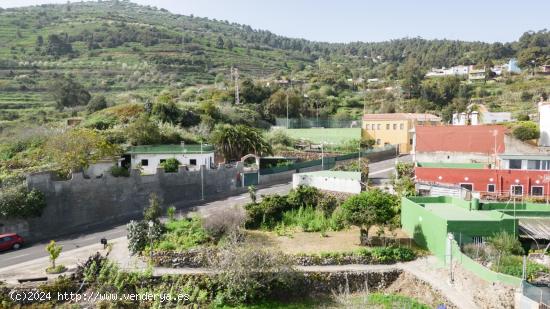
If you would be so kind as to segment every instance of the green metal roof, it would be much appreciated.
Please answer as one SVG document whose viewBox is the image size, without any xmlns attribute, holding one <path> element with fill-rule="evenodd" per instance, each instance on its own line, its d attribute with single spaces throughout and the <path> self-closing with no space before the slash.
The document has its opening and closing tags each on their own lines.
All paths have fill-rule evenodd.
<svg viewBox="0 0 550 309">
<path fill-rule="evenodd" d="M 347 179 L 351 180 L 360 181 L 361 179 L 361 173 L 359 172 L 334 171 L 325 170 L 324 171 L 310 172 L 300 173 L 297 175 L 303 175 L 315 177 L 325 177 L 332 178 Z"/>
<path fill-rule="evenodd" d="M 188 145 L 172 144 L 174 145 L 148 145 L 132 146 L 127 149 L 126 153 L 131 154 L 191 154 L 210 153 L 214 151 L 214 147 L 210 145 L 203 144 L 201 149 L 201 145 L 194 144 Z"/>
<path fill-rule="evenodd" d="M 418 167 L 439 168 L 462 168 L 469 169 L 467 168 L 474 169 L 481 169 L 485 168 L 486 164 L 484 163 L 449 163 L 429 162 L 424 163 L 420 162 L 416 164 L 418 165 Z"/>
</svg>

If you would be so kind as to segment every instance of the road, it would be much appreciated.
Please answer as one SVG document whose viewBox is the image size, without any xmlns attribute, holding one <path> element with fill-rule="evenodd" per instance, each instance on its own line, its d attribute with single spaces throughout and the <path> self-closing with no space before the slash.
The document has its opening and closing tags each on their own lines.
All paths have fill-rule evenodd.
<svg viewBox="0 0 550 309">
<path fill-rule="evenodd" d="M 121 225 L 105 230 L 87 231 L 87 232 L 56 239 L 57 243 L 63 246 L 63 251 L 66 255 L 68 251 L 99 243 L 101 238 L 111 239 L 126 236 L 126 230 L 125 225 Z M 47 242 L 41 242 L 32 244 L 16 251 L 7 251 L 0 254 L 0 268 L 9 266 L 47 256 L 45 249 Z M 212 209 L 235 205 L 244 205 L 250 201 L 248 192 L 231 197 L 207 203 L 196 207 L 195 209 L 200 212 L 206 214 Z M 369 164 L 369 177 L 374 180 L 387 179 L 394 173 L 395 158 Z M 287 183 L 258 189 L 257 194 L 259 198 L 261 195 L 276 194 L 286 194 L 291 188 L 291 184 Z M 399 157 L 399 161 L 410 161 L 410 156 Z"/>
</svg>

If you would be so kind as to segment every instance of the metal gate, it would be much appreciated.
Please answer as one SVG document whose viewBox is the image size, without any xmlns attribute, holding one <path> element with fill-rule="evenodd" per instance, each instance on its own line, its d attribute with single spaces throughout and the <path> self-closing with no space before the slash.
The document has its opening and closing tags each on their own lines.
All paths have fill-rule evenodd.
<svg viewBox="0 0 550 309">
<path fill-rule="evenodd" d="M 243 186 L 246 187 L 253 185 L 258 185 L 258 172 L 253 172 L 249 173 L 243 173 L 243 178 L 242 176 L 243 182 Z"/>
</svg>

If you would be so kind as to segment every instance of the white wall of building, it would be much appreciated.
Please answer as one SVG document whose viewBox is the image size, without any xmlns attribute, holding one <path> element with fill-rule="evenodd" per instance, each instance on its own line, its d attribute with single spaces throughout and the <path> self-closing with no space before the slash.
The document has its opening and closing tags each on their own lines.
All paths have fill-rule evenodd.
<svg viewBox="0 0 550 309">
<path fill-rule="evenodd" d="M 415 152 L 415 156 L 414 161 L 422 163 L 486 163 L 490 163 L 494 161 L 494 156 L 490 156 L 486 154 L 476 153 L 450 152 Z"/>
<path fill-rule="evenodd" d="M 293 174 L 293 189 L 301 185 L 310 186 L 315 187 L 321 190 L 356 194 L 361 192 L 361 185 L 359 181 L 355 180 L 322 176 L 317 176 L 309 174 Z"/>
<path fill-rule="evenodd" d="M 482 120 L 481 118 L 482 123 L 487 124 L 491 124 L 505 122 L 509 122 L 513 119 L 510 112 L 485 112 L 487 113 L 482 113 Z"/>
<path fill-rule="evenodd" d="M 175 158 L 183 165 L 187 165 L 190 170 L 199 170 L 201 165 L 205 165 L 207 169 L 210 169 L 211 165 L 214 164 L 214 154 L 212 151 L 211 153 L 195 154 L 132 154 L 131 161 L 131 167 L 136 168 L 141 167 L 142 172 L 145 174 L 156 174 L 156 169 L 160 166 L 161 160 L 165 160 L 171 158 Z M 147 160 L 147 164 L 146 166 L 142 164 L 142 160 Z"/>
<path fill-rule="evenodd" d="M 550 147 L 550 102 L 539 102 L 539 118 L 540 134 L 539 145 L 541 146 Z"/>
</svg>

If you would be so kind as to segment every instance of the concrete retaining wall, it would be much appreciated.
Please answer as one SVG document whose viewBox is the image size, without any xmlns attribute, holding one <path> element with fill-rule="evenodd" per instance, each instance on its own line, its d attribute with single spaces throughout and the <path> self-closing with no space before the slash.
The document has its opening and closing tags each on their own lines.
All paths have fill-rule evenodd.
<svg viewBox="0 0 550 309">
<path fill-rule="evenodd" d="M 227 196 L 246 191 L 246 188 L 237 187 L 237 176 L 242 170 L 242 166 L 227 168 L 223 167 L 213 170 L 208 170 L 203 167 L 201 171 L 188 171 L 181 169 L 176 173 L 165 173 L 161 167 L 155 175 L 141 176 L 137 170 L 133 170 L 130 177 L 114 177 L 109 173 L 104 174 L 102 178 L 84 178 L 83 173 L 74 173 L 69 181 L 56 181 L 50 173 L 42 173 L 31 175 L 27 178 L 27 185 L 31 188 L 36 188 L 45 194 L 47 205 L 41 217 L 24 220 L 10 220 L 0 221 L 3 230 L 20 233 L 30 241 L 42 240 L 71 233 L 82 232 L 89 229 L 109 226 L 126 223 L 130 220 L 140 218 L 151 194 L 156 193 L 159 197 L 164 208 L 172 205 L 178 208 L 190 207 L 203 201 L 222 198 Z"/>
</svg>

